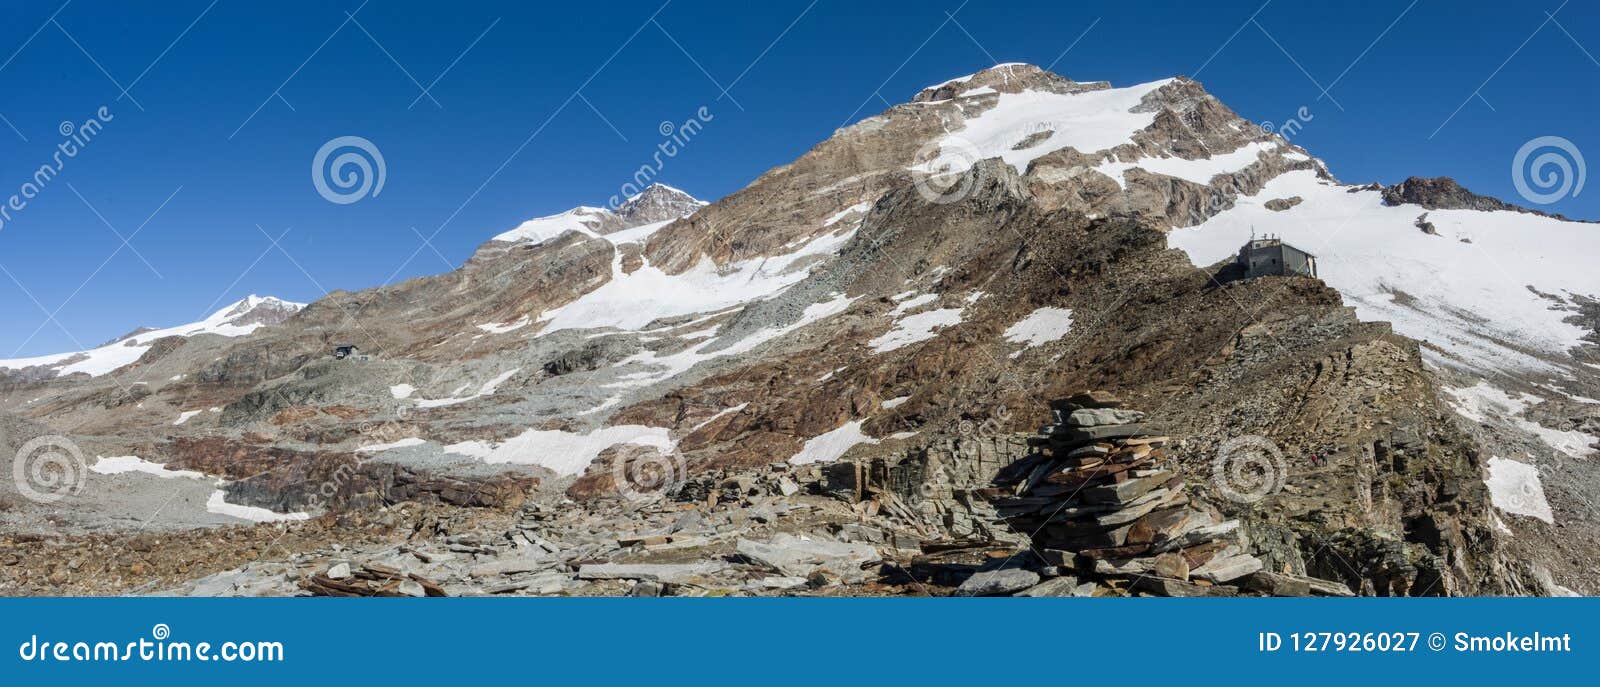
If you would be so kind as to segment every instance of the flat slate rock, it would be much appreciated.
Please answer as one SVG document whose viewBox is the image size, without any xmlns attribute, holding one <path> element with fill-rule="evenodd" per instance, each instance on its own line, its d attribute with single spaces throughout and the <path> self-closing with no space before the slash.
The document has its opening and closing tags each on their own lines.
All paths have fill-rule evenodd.
<svg viewBox="0 0 1600 687">
<path fill-rule="evenodd" d="M 1040 577 L 1037 573 L 1022 569 L 1013 568 L 975 573 L 959 586 L 955 592 L 955 596 L 991 596 L 1006 595 L 1027 589 L 1039 584 Z"/>
<path fill-rule="evenodd" d="M 1097 390 L 1078 393 L 1064 399 L 1058 399 L 1050 401 L 1051 409 L 1068 411 L 1084 408 L 1115 408 L 1123 406 L 1124 401 L 1107 391 Z"/>
<path fill-rule="evenodd" d="M 1258 558 L 1247 554 L 1240 554 L 1233 556 L 1214 559 L 1190 573 L 1191 578 L 1198 579 L 1220 584 L 1234 581 L 1262 570 L 1264 566 Z"/>
<path fill-rule="evenodd" d="M 682 582 L 723 571 L 727 567 L 719 563 L 702 562 L 681 564 L 658 564 L 638 563 L 634 564 L 608 563 L 587 564 L 580 567 L 578 574 L 578 579 L 591 580 L 623 579 L 665 582 Z"/>
<path fill-rule="evenodd" d="M 862 567 L 883 560 L 876 548 L 870 544 L 848 543 L 809 539 L 785 533 L 779 533 L 766 542 L 740 538 L 736 544 L 736 552 L 752 561 L 777 571 L 786 576 L 804 577 L 819 569 L 850 579 L 862 578 Z"/>
<path fill-rule="evenodd" d="M 1237 596 L 1237 590 L 1231 587 L 1205 586 L 1173 579 L 1154 577 L 1141 577 L 1136 579 L 1132 585 L 1134 589 L 1161 596 L 1174 597 L 1228 597 Z"/>
<path fill-rule="evenodd" d="M 1085 428 L 1114 425 L 1126 425 L 1140 422 L 1147 416 L 1144 412 L 1132 410 L 1109 408 L 1086 408 L 1073 411 L 1065 418 L 1064 424 L 1072 427 Z"/>
<path fill-rule="evenodd" d="M 1048 579 L 1028 589 L 1015 593 L 1014 596 L 1025 597 L 1071 597 L 1080 585 L 1075 577 L 1066 576 Z"/>
</svg>

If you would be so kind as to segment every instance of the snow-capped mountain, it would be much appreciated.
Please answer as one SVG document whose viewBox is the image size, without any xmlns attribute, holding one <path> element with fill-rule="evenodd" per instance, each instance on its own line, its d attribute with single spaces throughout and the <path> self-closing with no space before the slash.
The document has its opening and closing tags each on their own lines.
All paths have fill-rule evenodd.
<svg viewBox="0 0 1600 687">
<path fill-rule="evenodd" d="M 169 337 L 189 337 L 205 334 L 233 337 L 245 336 L 264 326 L 282 323 L 306 305 L 252 294 L 213 313 L 200 321 L 178 326 L 159 329 L 143 328 L 131 334 L 90 350 L 17 359 L 0 359 L 0 374 L 11 372 L 66 376 L 81 373 L 94 377 L 107 374 L 138 361 L 158 340 Z"/>
<path fill-rule="evenodd" d="M 633 228 L 675 220 L 689 215 L 707 204 L 678 189 L 656 182 L 640 193 L 620 203 L 614 211 L 605 208 L 580 206 L 558 214 L 528 220 L 517 227 L 494 237 L 494 242 L 527 243 L 542 243 L 570 231 L 591 236 L 598 236 Z"/>
<path fill-rule="evenodd" d="M 1027 64 L 1005 64 L 926 88 L 909 101 L 844 128 L 800 157 L 710 205 L 659 184 L 612 209 L 585 207 L 531 220 L 490 239 L 457 271 L 314 301 L 289 321 L 221 346 L 187 339 L 162 358 L 161 380 L 139 404 L 111 403 L 122 362 L 93 367 L 106 379 L 68 389 L 32 381 L 0 392 L 0 410 L 131 437 L 182 468 L 233 477 L 230 501 L 286 513 L 415 495 L 386 472 L 369 491 L 331 505 L 307 491 L 338 457 L 361 453 L 364 465 L 445 475 L 441 493 L 463 494 L 454 481 L 537 475 L 543 488 L 582 501 L 615 495 L 617 467 L 639 459 L 660 461 L 687 475 L 848 461 L 924 461 L 1048 422 L 1047 400 L 1094 387 L 1117 391 L 1186 443 L 1179 468 L 1201 474 L 1220 444 L 1245 434 L 1282 445 L 1296 487 L 1246 511 L 1253 539 L 1272 543 L 1271 565 L 1388 593 L 1526 593 L 1537 590 L 1535 560 L 1572 586 L 1600 589 L 1571 559 L 1513 547 L 1554 537 L 1544 518 L 1593 541 L 1600 520 L 1579 507 L 1600 497 L 1581 479 L 1547 480 L 1537 507 L 1507 505 L 1508 456 L 1561 470 L 1600 433 L 1599 283 L 1583 259 L 1600 253 L 1593 226 L 1490 202 L 1438 179 L 1388 187 L 1344 185 L 1309 151 L 1255 126 L 1183 76 L 1130 86 L 1074 81 Z M 1273 234 L 1318 256 L 1322 277 L 1237 278 L 1228 264 L 1252 234 Z M 957 535 L 975 516 L 959 498 L 918 502 L 927 527 Z M 1304 454 L 1334 451 L 1338 471 L 1306 471 Z M 332 361 L 329 345 L 357 343 L 370 360 Z M 95 357 L 72 353 L 49 362 L 65 371 Z M 107 348 L 149 347 L 158 331 Z"/>
</svg>

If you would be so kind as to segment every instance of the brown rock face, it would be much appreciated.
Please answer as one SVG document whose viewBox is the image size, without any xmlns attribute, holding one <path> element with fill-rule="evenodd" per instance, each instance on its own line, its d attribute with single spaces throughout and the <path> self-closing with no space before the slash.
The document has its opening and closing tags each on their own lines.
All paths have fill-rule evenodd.
<svg viewBox="0 0 1600 687">
<path fill-rule="evenodd" d="M 1449 177 L 1424 178 L 1420 177 L 1410 177 L 1403 182 L 1382 188 L 1383 201 L 1389 205 L 1414 204 L 1431 210 L 1452 209 L 1487 211 L 1510 211 L 1538 215 L 1566 221 L 1576 221 L 1561 215 L 1531 209 L 1505 202 L 1495 198 L 1474 193 L 1466 189 Z"/>
</svg>

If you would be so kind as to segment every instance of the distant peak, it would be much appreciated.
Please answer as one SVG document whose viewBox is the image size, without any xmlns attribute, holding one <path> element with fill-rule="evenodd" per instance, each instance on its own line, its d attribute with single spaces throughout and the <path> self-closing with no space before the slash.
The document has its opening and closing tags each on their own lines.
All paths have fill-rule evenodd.
<svg viewBox="0 0 1600 687">
<path fill-rule="evenodd" d="M 303 308 L 305 304 L 292 302 L 269 296 L 265 297 L 251 294 L 244 298 L 226 306 L 211 315 L 204 321 L 209 322 L 217 321 L 238 324 L 260 323 L 275 324 Z"/>
<path fill-rule="evenodd" d="M 1028 63 L 1011 62 L 998 64 L 975 73 L 945 81 L 925 88 L 913 98 L 913 102 L 924 103 L 937 102 L 959 97 L 983 95 L 994 93 L 1017 93 L 1027 90 L 1043 90 L 1065 93 L 1069 93 L 1109 88 L 1109 84 L 1104 82 L 1080 83 Z"/>
<path fill-rule="evenodd" d="M 1472 192 L 1449 177 L 1426 178 L 1413 176 L 1397 184 L 1381 188 L 1384 203 L 1391 206 L 1413 204 L 1429 210 L 1458 209 L 1484 211 L 1508 211 L 1538 215 L 1565 221 L 1577 221 L 1562 215 L 1527 208 L 1502 201 L 1496 198 Z"/>
<path fill-rule="evenodd" d="M 699 200 L 682 190 L 657 181 L 617 206 L 616 213 L 629 227 L 676 219 L 692 214 L 707 203 Z"/>
</svg>

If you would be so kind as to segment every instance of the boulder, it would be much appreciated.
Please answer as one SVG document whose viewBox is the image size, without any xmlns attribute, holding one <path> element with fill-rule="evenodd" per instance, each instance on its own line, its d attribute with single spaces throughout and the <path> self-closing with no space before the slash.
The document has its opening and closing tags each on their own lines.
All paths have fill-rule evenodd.
<svg viewBox="0 0 1600 687">
<path fill-rule="evenodd" d="M 1003 569 L 976 573 L 963 582 L 955 591 L 955 596 L 994 596 L 1007 595 L 1024 590 L 1039 584 L 1040 578 L 1037 573 L 1019 568 Z"/>
<path fill-rule="evenodd" d="M 1175 597 L 1228 597 L 1237 596 L 1237 590 L 1231 587 L 1222 587 L 1202 585 L 1171 579 L 1155 577 L 1142 577 L 1135 580 L 1132 586 L 1137 590 L 1160 596 Z"/>
<path fill-rule="evenodd" d="M 1146 417 L 1145 413 L 1139 411 L 1109 408 L 1086 408 L 1071 412 L 1066 419 L 1065 424 L 1075 427 L 1093 427 L 1130 424 L 1140 422 Z"/>
<path fill-rule="evenodd" d="M 826 572 L 848 581 L 861 581 L 868 577 L 862 570 L 863 566 L 880 562 L 882 559 L 876 548 L 868 544 L 848 543 L 809 539 L 786 533 L 779 533 L 766 542 L 740 538 L 736 544 L 736 551 L 747 559 L 790 577 L 805 577 L 816 571 Z"/>
<path fill-rule="evenodd" d="M 1311 592 L 1310 585 L 1306 581 L 1295 576 L 1261 570 L 1245 578 L 1242 582 L 1246 588 L 1273 596 L 1288 597 L 1309 596 Z"/>
<path fill-rule="evenodd" d="M 1234 581 L 1262 570 L 1264 565 L 1258 558 L 1245 554 L 1226 557 L 1221 557 L 1214 559 L 1197 569 L 1191 572 L 1191 577 L 1219 584 Z"/>
<path fill-rule="evenodd" d="M 577 578 L 586 580 L 624 579 L 676 583 L 687 582 L 723 571 L 727 567 L 719 563 L 702 562 L 679 564 L 654 564 L 642 563 L 632 564 L 612 563 L 590 564 L 580 566 Z"/>
<path fill-rule="evenodd" d="M 1185 581 L 1190 578 L 1190 567 L 1186 559 L 1178 553 L 1165 553 L 1155 557 L 1150 569 L 1152 574 L 1162 577 Z"/>
<path fill-rule="evenodd" d="M 1027 589 L 1013 594 L 1022 597 L 1064 597 L 1073 596 L 1080 585 L 1076 577 L 1067 576 L 1049 579 Z"/>
<path fill-rule="evenodd" d="M 537 555 L 502 558 L 490 561 L 474 566 L 469 570 L 469 575 L 473 577 L 489 577 L 539 571 L 551 568 L 558 564 L 560 560 L 548 555 Z"/>
</svg>

